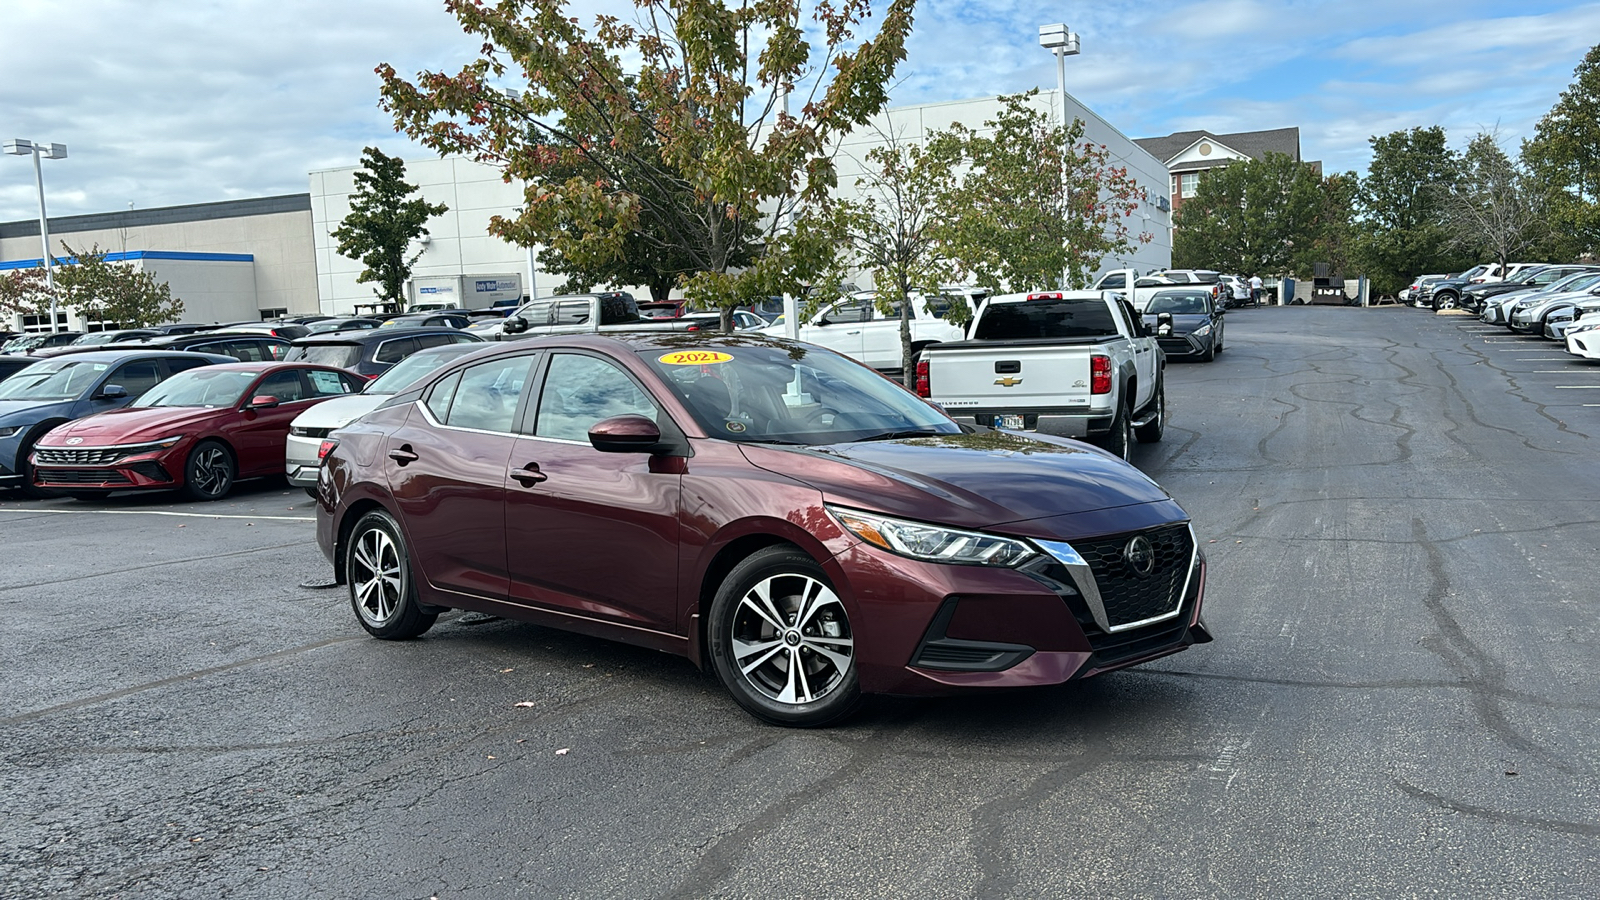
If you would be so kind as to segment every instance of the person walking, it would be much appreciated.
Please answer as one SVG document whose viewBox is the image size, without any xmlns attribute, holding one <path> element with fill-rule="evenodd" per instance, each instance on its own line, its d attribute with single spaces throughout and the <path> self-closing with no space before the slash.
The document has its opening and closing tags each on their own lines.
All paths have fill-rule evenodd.
<svg viewBox="0 0 1600 900">
<path fill-rule="evenodd" d="M 1263 282 L 1259 275 L 1252 275 L 1249 281 L 1252 306 L 1259 306 L 1262 294 Z"/>
</svg>

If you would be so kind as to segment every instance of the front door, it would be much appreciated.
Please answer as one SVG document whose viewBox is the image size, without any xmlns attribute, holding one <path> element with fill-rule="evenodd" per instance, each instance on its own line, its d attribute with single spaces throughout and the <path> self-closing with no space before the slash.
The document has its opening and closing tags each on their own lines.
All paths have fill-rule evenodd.
<svg viewBox="0 0 1600 900">
<path fill-rule="evenodd" d="M 514 433 L 532 370 L 539 354 L 529 353 L 495 359 L 462 369 L 437 382 L 407 416 L 406 423 L 386 438 L 384 465 L 418 567 L 430 584 L 444 591 L 499 600 L 507 595 L 505 522 L 506 470 L 516 438 Z"/>
<path fill-rule="evenodd" d="M 277 474 L 283 471 L 285 444 L 290 422 L 314 402 L 299 370 L 291 369 L 268 373 L 241 399 L 241 407 L 235 414 L 238 420 L 229 436 L 237 456 L 238 477 L 245 478 L 268 474 Z M 279 405 L 271 408 L 249 409 L 251 402 L 256 396 L 273 396 L 279 401 Z"/>
<path fill-rule="evenodd" d="M 654 419 L 665 431 L 673 427 L 642 387 L 618 365 L 602 356 L 578 352 L 556 352 L 550 356 L 537 408 L 525 417 L 527 435 L 516 441 L 510 464 L 505 524 L 512 600 L 529 605 L 560 609 L 662 631 L 677 631 L 678 522 L 680 482 L 676 461 L 644 453 L 601 453 L 589 443 L 586 432 L 596 421 L 630 412 Z"/>
</svg>

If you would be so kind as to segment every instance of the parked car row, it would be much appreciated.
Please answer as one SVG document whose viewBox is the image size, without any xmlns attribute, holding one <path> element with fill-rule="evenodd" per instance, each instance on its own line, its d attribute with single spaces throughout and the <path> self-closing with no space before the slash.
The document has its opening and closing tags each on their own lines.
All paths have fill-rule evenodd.
<svg viewBox="0 0 1600 900">
<path fill-rule="evenodd" d="M 1600 267 L 1561 267 L 1578 269 L 1559 280 L 1543 286 L 1527 286 L 1488 297 L 1482 305 L 1480 320 L 1485 323 L 1502 325 L 1515 333 L 1531 335 L 1562 342 L 1569 353 L 1580 359 L 1600 359 Z"/>
<path fill-rule="evenodd" d="M 1482 311 L 1489 300 L 1507 293 L 1543 289 L 1579 272 L 1593 270 L 1592 266 L 1576 264 L 1511 263 L 1503 267 L 1497 264 L 1484 264 L 1455 275 L 1420 275 L 1401 295 L 1401 300 L 1415 306 L 1441 310 L 1460 308 L 1476 312 Z"/>
</svg>

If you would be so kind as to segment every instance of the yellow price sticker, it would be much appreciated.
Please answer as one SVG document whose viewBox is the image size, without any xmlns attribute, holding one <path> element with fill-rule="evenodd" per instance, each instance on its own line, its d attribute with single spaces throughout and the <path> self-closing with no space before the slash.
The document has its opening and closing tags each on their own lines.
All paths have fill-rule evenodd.
<svg viewBox="0 0 1600 900">
<path fill-rule="evenodd" d="M 694 351 L 675 351 L 658 357 L 658 362 L 666 365 L 687 366 L 725 363 L 734 360 L 733 355 L 716 351 L 698 350 Z"/>
</svg>

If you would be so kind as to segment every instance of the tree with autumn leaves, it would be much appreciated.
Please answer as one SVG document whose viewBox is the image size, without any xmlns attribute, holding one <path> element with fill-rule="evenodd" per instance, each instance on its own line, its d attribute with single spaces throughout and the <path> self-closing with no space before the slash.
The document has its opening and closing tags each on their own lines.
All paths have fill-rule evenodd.
<svg viewBox="0 0 1600 900">
<path fill-rule="evenodd" d="M 792 239 L 791 222 L 803 203 L 819 203 L 836 185 L 831 146 L 883 109 L 910 30 L 914 0 L 889 0 L 873 33 L 866 32 L 875 11 L 869 0 L 823 0 L 804 10 L 798 0 L 756 0 L 729 6 L 717 0 L 638 0 L 634 23 L 599 14 L 587 27 L 559 0 L 447 0 L 445 6 L 467 33 L 483 38 L 483 54 L 454 73 L 422 72 L 412 80 L 381 64 L 381 104 L 401 131 L 441 154 L 458 153 L 500 168 L 507 179 L 524 183 L 524 203 L 514 216 L 495 216 L 489 231 L 520 246 L 543 245 L 580 265 L 619 259 L 632 239 L 683 263 L 682 291 L 697 304 L 726 311 L 760 297 L 801 290 L 820 264 L 813 244 Z"/>
</svg>

